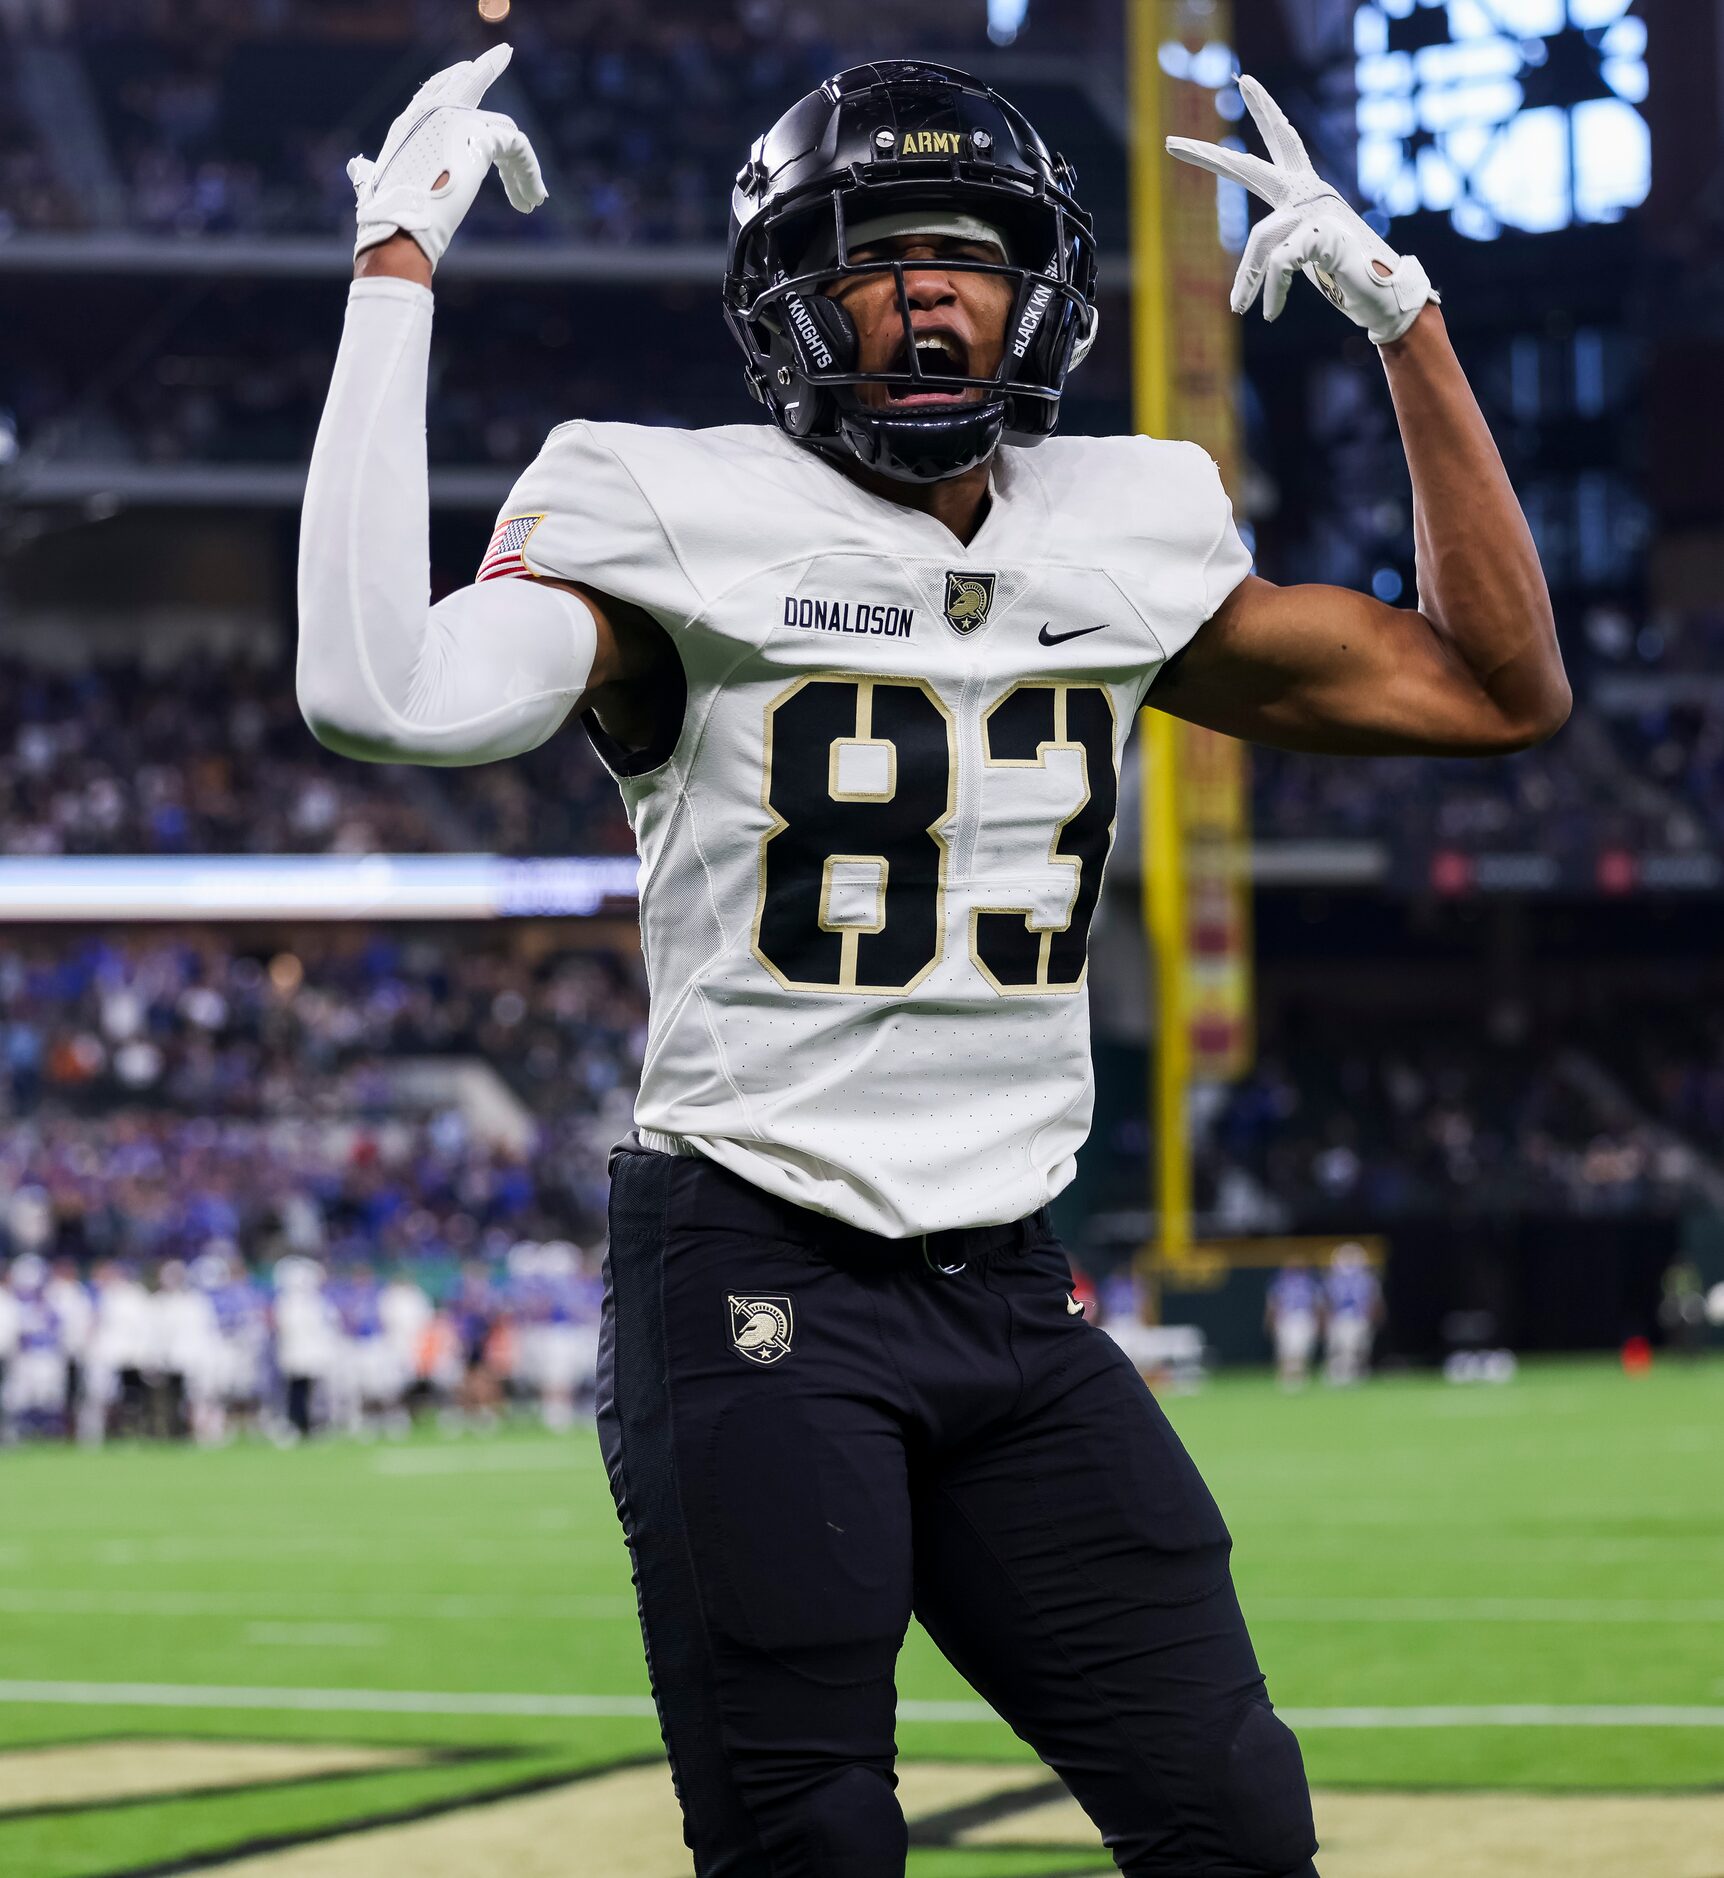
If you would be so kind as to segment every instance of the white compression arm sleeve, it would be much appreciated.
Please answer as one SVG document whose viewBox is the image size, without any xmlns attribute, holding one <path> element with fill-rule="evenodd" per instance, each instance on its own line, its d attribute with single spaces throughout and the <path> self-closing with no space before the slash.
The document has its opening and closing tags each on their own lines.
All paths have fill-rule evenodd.
<svg viewBox="0 0 1724 1878">
<path fill-rule="evenodd" d="M 353 283 L 337 364 L 312 457 L 303 510 L 298 583 L 300 626 L 296 690 L 302 713 L 321 743 L 363 760 L 458 765 L 493 761 L 537 747 L 559 727 L 589 682 L 597 644 L 594 616 L 578 596 L 530 579 L 500 578 L 460 590 L 435 606 L 429 604 L 429 497 L 424 421 L 433 295 L 413 282 L 378 277 Z"/>
</svg>

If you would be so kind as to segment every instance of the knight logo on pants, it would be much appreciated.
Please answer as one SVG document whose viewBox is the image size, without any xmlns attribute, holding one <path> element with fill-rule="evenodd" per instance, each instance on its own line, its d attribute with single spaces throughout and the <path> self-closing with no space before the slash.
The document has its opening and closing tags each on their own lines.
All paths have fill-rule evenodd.
<svg viewBox="0 0 1724 1878">
<path fill-rule="evenodd" d="M 792 1299 L 787 1296 L 728 1296 L 732 1342 L 737 1352 L 751 1362 L 762 1365 L 774 1363 L 790 1353 L 793 1332 Z"/>
</svg>

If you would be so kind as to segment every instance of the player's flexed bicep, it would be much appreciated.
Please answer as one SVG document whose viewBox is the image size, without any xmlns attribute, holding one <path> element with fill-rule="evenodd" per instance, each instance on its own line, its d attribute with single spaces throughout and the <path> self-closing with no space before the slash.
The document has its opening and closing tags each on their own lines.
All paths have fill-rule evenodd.
<svg viewBox="0 0 1724 1878">
<path fill-rule="evenodd" d="M 1411 483 L 1420 605 L 1401 609 L 1332 585 L 1280 587 L 1252 578 L 1232 589 L 1207 626 L 1159 677 L 1151 701 L 1168 711 L 1229 734 L 1297 749 L 1339 753 L 1494 755 L 1523 749 L 1552 735 L 1568 717 L 1570 693 L 1537 547 L 1489 429 L 1444 329 L 1428 278 L 1414 257 L 1397 255 L 1315 170 L 1294 127 L 1260 85 L 1242 75 L 1238 87 L 1265 140 L 1271 160 L 1211 144 L 1169 139 L 1171 153 L 1243 185 L 1272 206 L 1247 243 L 1231 301 L 1242 314 L 1262 289 L 1266 318 L 1277 318 L 1295 274 L 1302 271 L 1379 346 L 1405 447 Z"/>
<path fill-rule="evenodd" d="M 498 167 L 514 206 L 528 212 L 545 197 L 531 148 L 510 120 L 478 108 L 485 91 L 508 62 L 508 47 L 498 47 L 478 61 L 450 68 L 426 84 L 391 129 L 376 163 L 355 159 L 360 268 L 308 477 L 300 548 L 298 698 L 318 739 L 345 754 L 367 760 L 466 765 L 512 755 L 545 741 L 591 688 L 617 675 L 617 638 L 604 609 L 572 591 L 532 581 L 482 582 L 429 606 L 429 501 L 424 416 L 433 300 L 426 282 L 490 167 Z M 410 257 L 377 269 L 370 263 L 389 246 L 408 250 Z"/>
</svg>

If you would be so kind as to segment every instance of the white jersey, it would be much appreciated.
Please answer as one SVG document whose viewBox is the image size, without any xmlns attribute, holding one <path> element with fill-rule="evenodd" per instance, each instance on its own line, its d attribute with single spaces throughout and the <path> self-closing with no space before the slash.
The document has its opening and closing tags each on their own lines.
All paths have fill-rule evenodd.
<svg viewBox="0 0 1724 1878">
<path fill-rule="evenodd" d="M 987 519 L 967 546 L 934 519 L 873 494 L 768 425 L 689 431 L 579 422 L 559 427 L 511 494 L 486 572 L 555 575 L 645 609 L 673 636 L 687 678 L 688 702 L 673 747 L 626 756 L 588 724 L 619 779 L 642 857 L 641 918 L 652 1010 L 636 1120 L 646 1146 L 706 1156 L 772 1193 L 890 1237 L 1011 1220 L 1034 1210 L 1069 1183 L 1093 1110 L 1084 953 L 1114 826 L 1120 753 L 1150 681 L 1250 569 L 1213 461 L 1197 446 L 1139 438 L 1067 439 L 997 453 Z"/>
</svg>

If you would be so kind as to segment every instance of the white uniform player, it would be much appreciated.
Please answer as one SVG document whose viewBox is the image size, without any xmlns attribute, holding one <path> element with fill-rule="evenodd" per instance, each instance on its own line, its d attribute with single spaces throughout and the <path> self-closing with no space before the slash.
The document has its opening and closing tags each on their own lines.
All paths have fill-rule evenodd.
<svg viewBox="0 0 1724 1878">
<path fill-rule="evenodd" d="M 429 81 L 370 159 L 357 159 L 357 279 L 309 478 L 301 537 L 299 703 L 323 743 L 364 760 L 477 764 L 533 749 L 578 709 L 619 779 L 638 841 L 651 1022 L 633 1141 L 614 1160 L 598 1412 L 603 1451 L 630 1545 L 654 1688 L 700 1873 L 778 1868 L 902 1878 L 906 1827 L 891 1791 L 893 1666 L 910 1614 L 1064 1778 L 1127 1871 L 1315 1878 L 1309 1804 L 1296 1744 L 1271 1711 L 1229 1582 L 1220 1514 L 1122 1351 L 1071 1308 L 1070 1269 L 1047 1218 L 1091 1118 L 1084 951 L 1113 829 L 1120 749 L 1144 695 L 1213 728 L 1319 749 L 1499 749 L 1548 735 L 1567 707 L 1530 538 L 1438 325 L 1412 344 L 1432 290 L 1314 171 L 1292 126 L 1250 79 L 1239 84 L 1274 161 L 1175 138 L 1173 153 L 1245 183 L 1275 207 L 1249 240 L 1234 299 L 1276 315 L 1301 270 L 1384 349 L 1408 342 L 1395 387 L 1429 453 L 1413 475 L 1422 541 L 1448 590 L 1436 621 L 1333 588 L 1277 589 L 1256 580 L 1209 457 L 1189 443 L 1054 437 L 1065 379 L 1095 338 L 1096 250 L 1071 169 L 993 89 L 951 68 L 888 60 L 836 74 L 758 138 L 736 178 L 722 307 L 771 424 L 686 432 L 579 422 L 558 429 L 508 500 L 475 583 L 428 608 L 426 422 L 433 270 L 492 164 L 523 211 L 545 194 L 526 138 L 480 103 L 509 56 L 498 48 Z"/>
<path fill-rule="evenodd" d="M 176 1436 L 182 1404 L 186 1430 L 201 1447 L 217 1444 L 225 1435 L 225 1360 L 219 1320 L 208 1292 L 193 1283 L 185 1263 L 175 1258 L 162 1264 L 152 1301 L 154 1364 L 163 1379 L 162 1433 Z"/>
<path fill-rule="evenodd" d="M 394 1382 L 394 1401 L 400 1405 L 422 1380 L 427 1338 L 434 1316 L 434 1307 L 424 1289 L 404 1270 L 397 1270 L 382 1287 L 377 1307 Z"/>
<path fill-rule="evenodd" d="M 278 1261 L 274 1269 L 275 1366 L 284 1392 L 285 1419 L 279 1431 L 280 1440 L 290 1443 L 310 1434 L 318 1406 L 317 1392 L 326 1385 L 340 1358 L 340 1326 L 324 1290 L 324 1272 L 316 1261 L 292 1255 Z"/>
<path fill-rule="evenodd" d="M 78 1437 L 84 1444 L 99 1445 L 107 1435 L 111 1413 L 123 1403 L 130 1418 L 138 1421 L 145 1407 L 146 1377 L 154 1362 L 154 1309 L 151 1297 L 132 1272 L 116 1262 L 104 1262 L 94 1273 L 94 1319 L 90 1335 L 86 1381 L 78 1416 Z"/>
<path fill-rule="evenodd" d="M 56 1264 L 45 1289 L 45 1299 L 60 1323 L 61 1339 L 68 1360 L 71 1411 L 75 1418 L 88 1382 L 89 1348 L 94 1326 L 94 1304 L 90 1289 L 79 1275 L 76 1261 L 63 1257 Z"/>
</svg>

